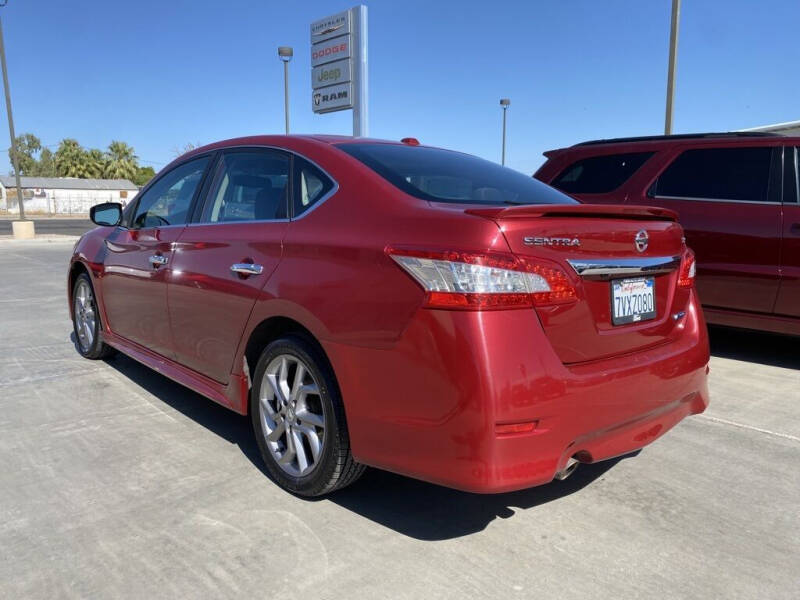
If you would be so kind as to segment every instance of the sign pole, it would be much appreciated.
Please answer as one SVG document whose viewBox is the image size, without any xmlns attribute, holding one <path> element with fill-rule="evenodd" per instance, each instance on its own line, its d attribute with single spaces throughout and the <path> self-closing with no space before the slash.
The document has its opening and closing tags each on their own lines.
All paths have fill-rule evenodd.
<svg viewBox="0 0 800 600">
<path fill-rule="evenodd" d="M 355 53 L 354 62 L 353 84 L 354 91 L 353 116 L 353 137 L 368 137 L 368 47 L 367 6 L 361 5 L 351 9 L 353 24 L 353 48 Z"/>
<path fill-rule="evenodd" d="M 672 5 L 670 43 L 666 105 L 665 126 L 665 135 L 670 135 L 672 131 L 674 92 L 674 85 L 676 66 L 676 60 L 678 41 L 678 36 L 680 12 L 680 0 L 673 0 Z"/>
</svg>

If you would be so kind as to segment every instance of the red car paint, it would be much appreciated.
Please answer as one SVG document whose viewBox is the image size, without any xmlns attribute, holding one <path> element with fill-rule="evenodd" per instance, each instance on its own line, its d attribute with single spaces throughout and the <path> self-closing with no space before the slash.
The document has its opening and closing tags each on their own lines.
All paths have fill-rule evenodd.
<svg viewBox="0 0 800 600">
<path fill-rule="evenodd" d="M 602 140 L 546 152 L 548 159 L 533 177 L 551 185 L 572 165 L 583 159 L 631 153 L 652 152 L 652 156 L 615 190 L 603 193 L 571 193 L 573 197 L 585 203 L 643 204 L 659 206 L 675 211 L 686 233 L 687 243 L 697 254 L 697 287 L 707 321 L 714 324 L 796 335 L 800 335 L 800 212 L 796 150 L 800 145 L 800 137 L 704 134 L 695 136 L 666 136 L 636 139 Z M 670 198 L 652 194 L 652 185 L 683 152 L 699 149 L 759 148 L 773 148 L 774 152 L 768 201 L 757 202 Z"/>
<path fill-rule="evenodd" d="M 630 452 L 651 443 L 686 416 L 702 412 L 707 405 L 708 342 L 694 286 L 678 286 L 679 268 L 656 276 L 657 316 L 655 320 L 614 327 L 609 322 L 609 281 L 584 281 L 564 261 L 570 257 L 611 258 L 650 257 L 685 253 L 680 230 L 669 210 L 569 205 L 503 207 L 429 202 L 406 194 L 336 146 L 352 139 L 320 136 L 260 136 L 226 141 L 194 151 L 165 168 L 164 173 L 194 156 L 230 147 L 271 146 L 301 155 L 321 166 L 339 184 L 336 193 L 300 219 L 268 223 L 238 223 L 141 229 L 100 227 L 84 235 L 76 246 L 70 267 L 70 284 L 82 269 L 90 273 L 99 305 L 105 342 L 182 384 L 238 412 L 248 412 L 248 342 L 266 327 L 292 325 L 304 328 L 320 343 L 334 370 L 344 401 L 353 457 L 362 463 L 468 491 L 501 492 L 547 483 L 573 458 L 589 463 Z M 441 308 L 386 252 L 398 247 L 476 253 L 558 273 L 575 297 L 564 302 L 477 309 L 466 307 Z M 569 236 L 581 238 L 580 248 L 542 248 L 523 244 L 524 236 Z M 262 276 L 244 279 L 229 271 L 230 264 L 250 261 L 266 266 Z M 644 253 L 636 251 L 632 238 L 641 228 L 649 231 L 651 243 Z M 168 257 L 168 263 L 155 271 L 146 259 L 156 252 Z"/>
</svg>

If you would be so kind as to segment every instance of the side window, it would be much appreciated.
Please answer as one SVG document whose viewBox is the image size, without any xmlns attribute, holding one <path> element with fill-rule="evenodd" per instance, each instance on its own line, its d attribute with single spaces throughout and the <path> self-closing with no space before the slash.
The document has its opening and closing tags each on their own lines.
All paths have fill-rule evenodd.
<svg viewBox="0 0 800 600">
<path fill-rule="evenodd" d="M 605 193 L 612 192 L 624 183 L 655 153 L 652 152 L 639 152 L 591 157 L 574 162 L 561 172 L 555 179 L 552 184 L 556 189 L 568 193 Z"/>
<path fill-rule="evenodd" d="M 783 203 L 797 203 L 800 198 L 800 190 L 798 187 L 798 156 L 800 148 L 786 146 L 784 150 L 783 192 Z"/>
<path fill-rule="evenodd" d="M 334 185 L 332 181 L 323 173 L 317 168 L 309 162 L 299 157 L 295 157 L 295 187 L 293 212 L 293 216 L 296 217 L 307 211 L 320 200 L 327 195 Z"/>
<path fill-rule="evenodd" d="M 659 177 L 651 190 L 655 196 L 668 197 L 763 202 L 769 201 L 768 194 L 772 147 L 758 147 L 756 148 L 721 148 L 688 150 L 679 155 Z"/>
<path fill-rule="evenodd" d="M 180 165 L 162 177 L 149 188 L 139 200 L 131 224 L 132 228 L 156 227 L 185 224 L 187 221 L 189 208 L 209 161 L 209 157 L 203 157 Z"/>
<path fill-rule="evenodd" d="M 235 222 L 260 220 L 278 220 L 287 218 L 289 167 L 289 156 L 280 152 L 267 150 L 254 150 L 250 151 L 232 151 L 224 153 L 218 165 L 212 186 L 204 207 L 201 220 L 207 223 Z"/>
</svg>

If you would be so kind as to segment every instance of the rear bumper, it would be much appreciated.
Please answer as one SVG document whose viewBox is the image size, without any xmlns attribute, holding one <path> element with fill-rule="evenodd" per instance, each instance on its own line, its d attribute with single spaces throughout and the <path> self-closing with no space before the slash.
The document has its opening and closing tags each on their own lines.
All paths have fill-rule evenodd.
<svg viewBox="0 0 800 600">
<path fill-rule="evenodd" d="M 705 326 L 693 293 L 683 325 L 684 332 L 677 341 L 634 354 L 569 367 L 559 362 L 534 314 L 525 310 L 474 312 L 420 310 L 396 344 L 385 350 L 324 342 L 335 369 L 344 398 L 354 457 L 360 462 L 459 489 L 485 493 L 510 491 L 548 483 L 572 456 L 583 462 L 593 462 L 631 452 L 653 442 L 686 416 L 702 412 L 708 404 L 707 376 L 709 353 Z M 497 424 L 535 423 L 534 431 L 518 434 L 497 434 Z"/>
</svg>

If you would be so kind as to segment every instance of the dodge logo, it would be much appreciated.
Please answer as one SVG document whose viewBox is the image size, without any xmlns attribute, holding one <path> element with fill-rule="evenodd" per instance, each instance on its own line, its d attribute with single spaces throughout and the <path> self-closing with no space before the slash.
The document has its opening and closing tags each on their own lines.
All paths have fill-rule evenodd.
<svg viewBox="0 0 800 600">
<path fill-rule="evenodd" d="M 645 230 L 639 230 L 634 239 L 634 243 L 635 247 L 639 252 L 643 252 L 647 249 L 649 242 L 649 236 Z"/>
</svg>

